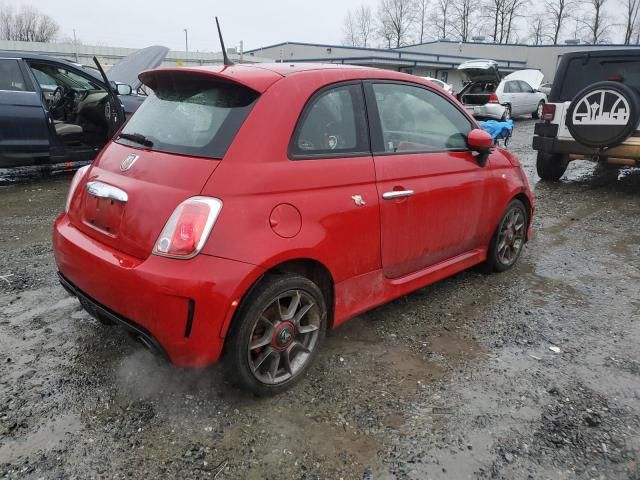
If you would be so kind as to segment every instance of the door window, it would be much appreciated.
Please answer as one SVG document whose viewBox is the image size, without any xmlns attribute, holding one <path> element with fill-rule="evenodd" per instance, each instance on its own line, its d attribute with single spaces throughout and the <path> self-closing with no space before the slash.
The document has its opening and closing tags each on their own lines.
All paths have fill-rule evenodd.
<svg viewBox="0 0 640 480">
<path fill-rule="evenodd" d="M 383 143 L 376 150 L 392 153 L 404 153 L 467 149 L 466 138 L 472 127 L 468 118 L 446 99 L 433 91 L 424 88 L 402 84 L 382 83 L 373 85 Z"/>
<path fill-rule="evenodd" d="M 515 81 L 509 81 L 505 83 L 504 92 L 505 93 L 521 93 L 522 91 L 520 87 L 519 82 Z"/>
<path fill-rule="evenodd" d="M 24 79 L 19 67 L 18 60 L 0 59 L 0 90 L 11 91 L 25 91 L 27 90 Z"/>
<path fill-rule="evenodd" d="M 351 84 L 335 87 L 321 92 L 312 98 L 305 108 L 294 134 L 291 149 L 292 158 L 297 158 L 309 156 L 336 156 L 369 154 L 366 125 L 362 95 L 362 88 L 360 84 Z"/>
<path fill-rule="evenodd" d="M 523 93 L 534 93 L 534 91 L 532 87 L 527 83 L 523 81 L 518 81 L 520 88 Z"/>
</svg>

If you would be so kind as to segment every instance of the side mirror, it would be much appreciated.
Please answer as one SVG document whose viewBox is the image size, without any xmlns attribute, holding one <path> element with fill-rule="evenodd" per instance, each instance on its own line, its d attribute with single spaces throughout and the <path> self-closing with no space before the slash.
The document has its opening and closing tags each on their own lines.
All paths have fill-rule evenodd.
<svg viewBox="0 0 640 480">
<path fill-rule="evenodd" d="M 116 91 L 118 95 L 131 95 L 132 93 L 132 89 L 131 85 L 119 83 L 121 84 L 117 84 Z"/>
<path fill-rule="evenodd" d="M 478 153 L 477 159 L 479 166 L 485 166 L 487 158 L 494 145 L 493 137 L 487 132 L 481 129 L 474 129 L 467 135 L 467 145 L 469 149 Z"/>
</svg>

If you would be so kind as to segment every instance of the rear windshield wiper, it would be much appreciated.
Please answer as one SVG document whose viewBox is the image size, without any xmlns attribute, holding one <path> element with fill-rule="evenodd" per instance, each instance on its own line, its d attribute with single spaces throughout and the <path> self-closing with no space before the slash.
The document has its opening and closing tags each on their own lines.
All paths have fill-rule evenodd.
<svg viewBox="0 0 640 480">
<path fill-rule="evenodd" d="M 120 133 L 117 138 L 121 138 L 132 141 L 139 144 L 148 147 L 153 147 L 153 142 L 143 135 L 138 133 Z"/>
</svg>

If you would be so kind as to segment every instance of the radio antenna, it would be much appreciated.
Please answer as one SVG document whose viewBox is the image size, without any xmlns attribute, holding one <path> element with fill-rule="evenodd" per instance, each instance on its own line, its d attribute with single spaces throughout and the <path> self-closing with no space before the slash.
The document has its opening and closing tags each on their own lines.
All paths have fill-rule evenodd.
<svg viewBox="0 0 640 480">
<path fill-rule="evenodd" d="M 222 51 L 223 58 L 223 62 L 225 66 L 230 66 L 235 65 L 235 63 L 229 59 L 225 46 L 220 27 L 218 19 L 216 15 L 215 19 Z"/>
</svg>

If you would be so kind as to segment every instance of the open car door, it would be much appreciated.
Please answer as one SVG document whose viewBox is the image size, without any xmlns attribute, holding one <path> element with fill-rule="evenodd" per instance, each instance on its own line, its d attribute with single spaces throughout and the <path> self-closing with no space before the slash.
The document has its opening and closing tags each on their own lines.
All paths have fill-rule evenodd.
<svg viewBox="0 0 640 480">
<path fill-rule="evenodd" d="M 124 108 L 117 95 L 116 86 L 110 82 L 97 58 L 94 55 L 93 59 L 102 77 L 106 89 L 108 93 L 108 100 L 105 105 L 105 109 L 104 113 L 108 123 L 108 139 L 112 138 L 114 134 L 118 131 L 125 121 L 125 115 Z"/>
</svg>

